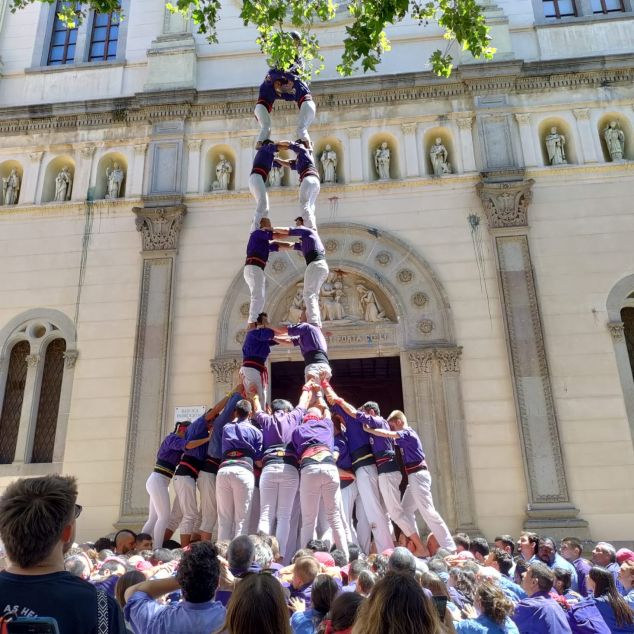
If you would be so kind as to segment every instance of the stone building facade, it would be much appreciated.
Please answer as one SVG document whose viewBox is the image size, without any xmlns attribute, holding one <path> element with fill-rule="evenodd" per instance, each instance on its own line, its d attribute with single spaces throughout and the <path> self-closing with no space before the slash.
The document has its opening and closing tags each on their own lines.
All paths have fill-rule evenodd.
<svg viewBox="0 0 634 634">
<path fill-rule="evenodd" d="M 339 78 L 333 73 L 347 19 L 343 10 L 331 27 L 318 29 L 328 69 L 312 83 L 318 115 L 310 130 L 318 158 L 328 146 L 337 153 L 336 182 L 324 183 L 316 211 L 332 274 L 323 295 L 331 358 L 397 368 L 396 395 L 423 437 L 434 475 L 436 497 L 451 526 L 487 536 L 529 527 L 555 535 L 570 533 L 620 542 L 631 539 L 634 463 L 634 318 L 634 217 L 631 200 L 634 189 L 634 8 L 629 0 L 569 1 L 501 0 L 484 2 L 498 55 L 486 65 L 461 54 L 451 79 L 439 79 L 430 72 L 426 58 L 442 43 L 440 30 L 407 22 L 389 28 L 393 47 L 376 74 Z M 146 510 L 145 481 L 161 438 L 172 427 L 176 405 L 212 405 L 234 382 L 246 320 L 247 289 L 240 274 L 253 206 L 247 185 L 256 134 L 253 106 L 266 68 L 251 31 L 241 25 L 235 0 L 224 2 L 217 45 L 210 45 L 183 19 L 166 14 L 162 0 L 123 0 L 124 21 L 92 15 L 72 34 L 56 24 L 54 7 L 36 3 L 12 15 L 5 2 L 0 2 L 0 175 L 4 184 L 0 217 L 0 489 L 16 476 L 61 472 L 76 474 L 80 484 L 80 534 L 94 539 L 117 525 L 139 526 Z M 293 253 L 275 254 L 267 268 L 268 310 L 278 322 L 293 318 L 303 268 Z M 297 210 L 296 178 L 287 172 L 269 194 L 274 224 L 289 224 Z M 296 110 L 275 104 L 273 137 L 288 138 L 294 129 Z M 389 178 L 380 179 L 373 158 L 384 142 L 390 151 Z M 276 367 L 299 358 L 296 353 L 277 349 L 272 357 L 272 389 L 275 394 Z M 436 173 L 432 156 L 436 145 L 445 146 L 447 169 Z M 225 184 L 217 168 L 224 160 L 232 167 Z"/>
</svg>

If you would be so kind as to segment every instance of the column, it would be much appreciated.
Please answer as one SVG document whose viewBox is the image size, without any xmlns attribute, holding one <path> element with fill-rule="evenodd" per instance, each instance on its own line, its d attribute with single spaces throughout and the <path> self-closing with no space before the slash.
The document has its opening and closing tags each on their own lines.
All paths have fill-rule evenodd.
<svg viewBox="0 0 634 634">
<path fill-rule="evenodd" d="M 349 150 L 349 167 L 350 181 L 351 183 L 363 181 L 363 167 L 364 159 L 361 141 L 362 128 L 348 128 Z"/>
<path fill-rule="evenodd" d="M 468 115 L 458 117 L 456 120 L 459 130 L 459 136 L 463 168 L 464 173 L 472 172 L 477 170 L 475 158 L 472 129 L 473 121 L 473 116 L 469 113 Z"/>
<path fill-rule="evenodd" d="M 187 141 L 188 152 L 187 193 L 194 194 L 200 193 L 200 174 L 201 170 L 200 159 L 200 152 L 202 141 L 199 139 L 192 139 Z"/>
<path fill-rule="evenodd" d="M 144 143 L 134 145 L 134 154 L 130 192 L 130 196 L 136 198 L 141 197 L 143 190 L 143 186 L 145 166 L 145 158 L 148 145 Z"/>
<path fill-rule="evenodd" d="M 531 115 L 528 113 L 516 113 L 515 117 L 518 123 L 521 143 L 521 148 L 525 167 L 531 167 L 539 165 L 537 158 L 534 141 L 534 134 L 531 125 Z"/>
<path fill-rule="evenodd" d="M 38 187 L 40 180 L 40 175 L 42 159 L 44 152 L 40 151 L 28 153 L 29 159 L 29 164 L 25 169 L 19 199 L 19 203 L 24 204 L 33 204 L 37 202 L 36 198 Z"/>
<path fill-rule="evenodd" d="M 147 515 L 147 497 L 145 482 L 154 464 L 157 449 L 162 439 L 165 428 L 165 400 L 172 305 L 174 270 L 179 236 L 186 211 L 184 204 L 153 208 L 135 207 L 136 227 L 142 238 L 141 264 L 142 270 L 129 415 L 119 526 L 134 525 L 144 521 Z"/>
<path fill-rule="evenodd" d="M 236 181 L 235 180 L 237 190 L 241 190 L 248 189 L 248 183 L 253 163 L 254 156 L 255 140 L 254 136 L 247 136 L 243 137 L 240 137 L 240 150 L 238 170 Z"/>
<path fill-rule="evenodd" d="M 215 402 L 219 401 L 224 395 L 236 385 L 239 381 L 238 371 L 242 364 L 242 360 L 234 357 L 211 359 L 210 364 L 211 371 L 214 379 L 214 390 Z"/>
<path fill-rule="evenodd" d="M 14 464 L 23 464 L 29 462 L 35 429 L 40 392 L 41 383 L 40 376 L 43 371 L 44 360 L 43 355 L 39 355 L 39 346 L 36 352 L 32 352 L 25 356 L 25 362 L 28 367 L 25 381 L 24 398 L 21 411 L 18 435 L 14 460 Z"/>
<path fill-rule="evenodd" d="M 594 134 L 590 121 L 590 112 L 588 108 L 582 108 L 573 110 L 577 123 L 577 130 L 580 141 L 582 158 L 584 163 L 589 163 L 598 162 L 598 158 L 594 141 Z"/>
<path fill-rule="evenodd" d="M 414 123 L 401 124 L 404 142 L 405 174 L 406 178 L 417 177 L 421 174 L 420 173 L 417 143 L 416 138 L 417 124 Z"/>
<path fill-rule="evenodd" d="M 93 159 L 96 147 L 93 145 L 88 145 L 79 148 L 79 152 L 80 160 L 75 170 L 75 174 L 71 196 L 73 201 L 90 200 L 94 199 L 94 188 L 91 190 L 92 180 Z"/>
<path fill-rule="evenodd" d="M 528 239 L 528 207 L 531 201 L 533 181 L 520 178 L 513 181 L 483 181 L 477 187 L 487 218 L 495 249 L 502 305 L 524 467 L 528 493 L 528 504 L 524 528 L 539 532 L 544 532 L 557 538 L 566 533 L 588 538 L 587 523 L 578 517 L 579 512 L 570 499 L 547 360 Z"/>
</svg>

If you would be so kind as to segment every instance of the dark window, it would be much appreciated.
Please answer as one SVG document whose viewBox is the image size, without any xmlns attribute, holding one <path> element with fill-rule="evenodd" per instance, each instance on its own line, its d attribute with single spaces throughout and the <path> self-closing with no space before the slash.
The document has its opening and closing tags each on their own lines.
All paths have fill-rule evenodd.
<svg viewBox="0 0 634 634">
<path fill-rule="evenodd" d="M 95 13 L 93 23 L 89 55 L 89 61 L 107 60 L 116 58 L 117 47 L 119 28 L 119 13 L 113 13 L 106 14 L 102 13 Z"/>
<path fill-rule="evenodd" d="M 592 9 L 595 14 L 601 13 L 605 14 L 615 12 L 622 12 L 625 10 L 623 0 L 592 0 Z"/>
<path fill-rule="evenodd" d="M 48 59 L 48 65 L 60 65 L 74 62 L 77 34 L 77 28 L 70 29 L 60 20 L 59 15 L 63 8 L 69 6 L 74 6 L 74 3 L 66 2 L 58 0 L 56 4 L 56 11 Z"/>
<path fill-rule="evenodd" d="M 559 18 L 569 16 L 576 16 L 577 14 L 575 0 L 543 0 L 543 4 L 544 16 L 547 18 Z"/>
<path fill-rule="evenodd" d="M 634 379 L 634 308 L 629 307 L 627 308 L 623 308 L 620 315 L 624 325 L 624 335 L 631 368 L 633 377 Z"/>
<path fill-rule="evenodd" d="M 32 453 L 30 463 L 52 463 L 59 408 L 62 382 L 64 370 L 64 359 L 63 354 L 67 348 L 64 339 L 54 339 L 47 347 L 44 364 Z"/>
<path fill-rule="evenodd" d="M 16 448 L 28 366 L 26 362 L 26 357 L 30 351 L 30 344 L 26 341 L 21 341 L 14 345 L 10 355 L 5 391 L 0 419 L 0 464 L 10 464 L 14 461 Z"/>
</svg>

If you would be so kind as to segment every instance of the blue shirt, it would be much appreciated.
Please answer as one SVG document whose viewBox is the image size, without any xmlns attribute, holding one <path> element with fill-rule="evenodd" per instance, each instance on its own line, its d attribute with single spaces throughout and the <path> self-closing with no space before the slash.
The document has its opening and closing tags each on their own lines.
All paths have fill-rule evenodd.
<svg viewBox="0 0 634 634">
<path fill-rule="evenodd" d="M 222 411 L 213 422 L 213 429 L 210 441 L 208 445 L 208 455 L 213 458 L 222 458 L 222 432 L 227 422 L 231 421 L 237 402 L 243 398 L 238 392 L 237 394 L 231 395 Z"/>
<path fill-rule="evenodd" d="M 522 587 L 515 583 L 510 579 L 506 577 L 501 576 L 498 581 L 500 587 L 511 600 L 515 603 L 523 599 L 527 598 L 527 594 Z"/>
<path fill-rule="evenodd" d="M 315 634 L 316 628 L 324 617 L 325 616 L 314 609 L 308 609 L 303 612 L 296 612 L 291 616 L 290 623 L 293 634 Z"/>
<path fill-rule="evenodd" d="M 610 630 L 598 609 L 593 598 L 590 597 L 576 603 L 571 606 L 567 613 L 568 620 L 573 634 L 609 634 Z"/>
<path fill-rule="evenodd" d="M 243 359 L 255 360 L 264 365 L 270 353 L 270 348 L 278 343 L 274 341 L 275 333 L 271 328 L 257 328 L 247 331 L 244 343 L 242 349 Z"/>
<path fill-rule="evenodd" d="M 630 606 L 634 611 L 634 589 L 631 589 L 624 597 L 625 600 Z"/>
<path fill-rule="evenodd" d="M 455 631 L 465 634 L 519 634 L 517 627 L 510 618 L 506 618 L 504 623 L 500 625 L 496 623 L 491 619 L 485 615 L 481 615 L 474 619 L 470 619 L 454 622 Z"/>
<path fill-rule="evenodd" d="M 538 592 L 519 602 L 512 617 L 518 629 L 521 634 L 565 634 L 572 633 L 564 611 L 546 592 Z"/>
<path fill-rule="evenodd" d="M 259 459 L 262 452 L 262 434 L 259 429 L 246 420 L 225 425 L 222 434 L 222 452 L 225 459 L 228 452 L 237 451 L 241 452 L 253 460 Z"/>
<path fill-rule="evenodd" d="M 585 559 L 580 557 L 572 562 L 573 567 L 575 568 L 577 575 L 577 590 L 583 597 L 588 596 L 589 592 L 587 588 L 586 579 L 589 572 L 592 566 L 590 562 Z"/>
<path fill-rule="evenodd" d="M 630 633 L 634 632 L 634 624 L 617 625 L 615 613 L 606 596 L 602 596 L 594 599 L 596 605 L 602 617 L 612 633 L 620 634 L 621 633 Z"/>
<path fill-rule="evenodd" d="M 208 427 L 208 423 L 204 414 L 194 421 L 187 429 L 186 435 L 185 437 L 186 443 L 206 437 L 209 433 Z M 203 462 L 208 450 L 208 442 L 198 447 L 191 449 L 184 449 L 183 456 L 191 456 Z"/>
<path fill-rule="evenodd" d="M 554 559 L 552 563 L 544 562 L 551 570 L 555 568 L 561 568 L 570 572 L 571 574 L 571 588 L 576 591 L 578 591 L 578 580 L 576 568 L 573 564 L 569 562 L 556 552 Z"/>
<path fill-rule="evenodd" d="M 132 624 L 135 634 L 190 634 L 194 632 L 214 632 L 223 625 L 226 612 L 225 608 L 218 601 L 209 601 L 202 603 L 192 603 L 185 601 L 164 605 L 160 605 L 146 593 L 136 591 L 125 605 L 125 619 Z"/>
</svg>

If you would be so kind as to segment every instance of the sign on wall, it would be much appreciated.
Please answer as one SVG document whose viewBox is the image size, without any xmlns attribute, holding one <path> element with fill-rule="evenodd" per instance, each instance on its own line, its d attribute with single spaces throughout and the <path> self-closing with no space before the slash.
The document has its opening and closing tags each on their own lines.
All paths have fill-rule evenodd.
<svg viewBox="0 0 634 634">
<path fill-rule="evenodd" d="M 203 405 L 196 406 L 175 406 L 174 424 L 179 421 L 183 421 L 188 420 L 193 422 L 196 419 L 203 415 L 207 411 L 207 407 Z"/>
</svg>

